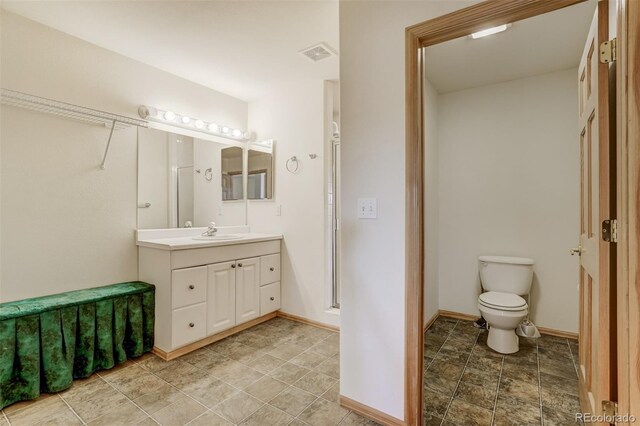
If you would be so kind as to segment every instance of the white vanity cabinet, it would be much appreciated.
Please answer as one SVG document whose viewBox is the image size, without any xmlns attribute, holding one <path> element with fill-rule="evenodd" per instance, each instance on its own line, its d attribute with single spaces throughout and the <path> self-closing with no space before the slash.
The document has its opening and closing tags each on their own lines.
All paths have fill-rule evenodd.
<svg viewBox="0 0 640 426">
<path fill-rule="evenodd" d="M 276 311 L 280 309 L 280 236 L 276 236 L 271 240 L 220 245 L 206 245 L 177 249 L 156 244 L 139 245 L 139 270 L 140 280 L 156 285 L 155 334 L 155 351 L 164 358 L 171 358 L 198 348 L 218 338 L 240 330 L 242 324 L 268 319 Z"/>
</svg>

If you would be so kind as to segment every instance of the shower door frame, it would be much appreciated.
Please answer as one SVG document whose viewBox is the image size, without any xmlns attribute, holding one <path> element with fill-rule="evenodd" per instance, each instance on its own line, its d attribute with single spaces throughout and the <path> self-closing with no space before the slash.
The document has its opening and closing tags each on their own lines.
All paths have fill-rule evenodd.
<svg viewBox="0 0 640 426">
<path fill-rule="evenodd" d="M 519 21 L 580 3 L 585 0 L 489 0 L 406 28 L 405 33 L 405 182 L 406 186 L 405 203 L 406 212 L 405 235 L 405 410 L 403 425 L 418 426 L 422 421 L 423 360 L 424 248 L 424 94 L 422 82 L 424 75 L 422 48 L 458 38 L 486 28 Z M 624 182 L 624 189 L 618 188 L 618 219 L 627 225 L 619 230 L 621 241 L 618 245 L 618 285 L 627 290 L 625 299 L 619 294 L 618 305 L 627 304 L 618 311 L 618 330 L 627 329 L 627 336 L 619 336 L 618 341 L 626 340 L 628 346 L 619 351 L 618 373 L 620 388 L 619 403 L 632 413 L 640 401 L 640 383 L 631 382 L 629 377 L 639 374 L 637 365 L 632 365 L 629 361 L 640 354 L 638 333 L 629 332 L 629 319 L 639 319 L 640 294 L 640 270 L 635 260 L 639 259 L 640 225 L 637 217 L 640 207 L 640 161 L 629 161 L 640 157 L 638 119 L 629 121 L 628 117 L 637 117 L 640 100 L 638 81 L 626 76 L 639 72 L 640 48 L 637 44 L 639 21 L 630 9 L 638 13 L 638 6 L 629 0 L 618 0 L 618 82 L 624 75 L 624 81 L 616 87 L 618 141 L 618 164 L 626 164 L 624 170 L 618 170 L 619 182 Z"/>
</svg>

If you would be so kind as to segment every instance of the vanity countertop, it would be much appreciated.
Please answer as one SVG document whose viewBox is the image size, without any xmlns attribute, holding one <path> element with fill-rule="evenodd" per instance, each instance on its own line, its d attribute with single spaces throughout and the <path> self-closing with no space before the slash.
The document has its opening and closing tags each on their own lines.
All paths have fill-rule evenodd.
<svg viewBox="0 0 640 426">
<path fill-rule="evenodd" d="M 164 250 L 179 250 L 225 246 L 276 240 L 280 240 L 284 237 L 279 234 L 241 233 L 236 233 L 240 238 L 224 240 L 200 240 L 194 239 L 194 235 L 187 236 L 181 235 L 145 235 L 138 231 L 137 246 L 146 247 Z"/>
</svg>

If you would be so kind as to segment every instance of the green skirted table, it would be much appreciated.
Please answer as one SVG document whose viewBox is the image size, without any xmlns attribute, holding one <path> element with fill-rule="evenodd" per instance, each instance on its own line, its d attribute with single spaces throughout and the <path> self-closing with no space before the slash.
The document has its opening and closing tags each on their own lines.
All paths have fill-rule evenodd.
<svg viewBox="0 0 640 426">
<path fill-rule="evenodd" d="M 57 392 L 70 387 L 74 378 L 86 378 L 98 370 L 111 368 L 131 357 L 137 357 L 153 348 L 154 330 L 155 286 L 141 282 L 129 282 L 0 304 L 0 409 L 17 401 L 37 398 L 41 392 Z"/>
</svg>

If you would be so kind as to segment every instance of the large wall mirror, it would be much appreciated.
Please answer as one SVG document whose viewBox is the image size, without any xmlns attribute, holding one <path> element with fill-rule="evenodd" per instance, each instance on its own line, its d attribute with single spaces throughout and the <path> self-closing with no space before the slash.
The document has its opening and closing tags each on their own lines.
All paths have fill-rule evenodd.
<svg viewBox="0 0 640 426">
<path fill-rule="evenodd" d="M 244 195 L 245 163 L 243 148 L 149 128 L 140 128 L 138 140 L 138 229 L 157 229 L 207 226 L 212 221 L 221 226 L 246 225 L 246 203 Z"/>
<path fill-rule="evenodd" d="M 274 145 L 273 141 L 269 140 L 268 141 L 258 142 L 251 145 L 248 150 L 247 199 L 254 200 L 273 199 L 274 175 L 273 171 L 274 167 L 273 155 Z"/>
</svg>

